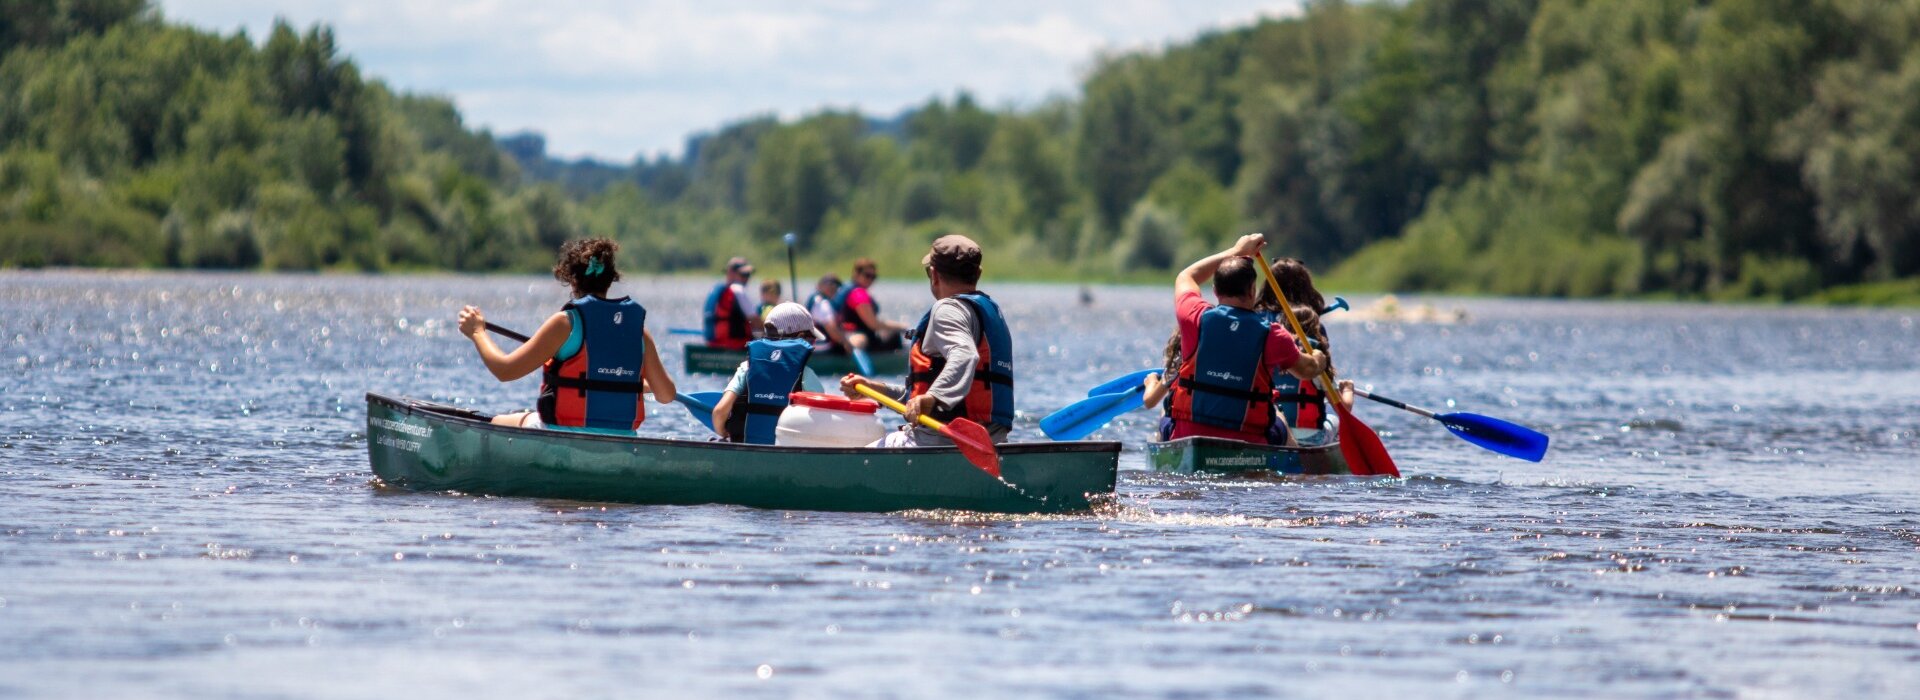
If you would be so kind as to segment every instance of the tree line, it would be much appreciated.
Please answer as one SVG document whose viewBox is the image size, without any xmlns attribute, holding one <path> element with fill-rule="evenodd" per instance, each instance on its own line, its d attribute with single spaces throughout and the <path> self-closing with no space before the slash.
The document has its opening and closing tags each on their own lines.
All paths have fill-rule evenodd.
<svg viewBox="0 0 1920 700">
<path fill-rule="evenodd" d="M 393 92 L 338 54 L 330 31 L 277 25 L 263 43 L 169 24 L 139 0 L 0 2 L 0 265 L 538 270 L 559 240 L 589 232 L 622 240 L 629 266 L 658 271 L 708 269 L 735 253 L 775 254 L 782 233 L 799 233 L 806 256 L 822 263 L 864 256 L 909 266 L 931 237 L 961 230 L 988 245 L 988 265 L 1020 276 L 1151 277 L 1226 244 L 1238 231 L 1266 231 L 1279 253 L 1297 256 L 1349 283 L 1391 289 L 1572 296 L 1649 294 L 1797 298 L 1834 286 L 1920 276 L 1920 0 L 1416 0 L 1400 3 L 1308 2 L 1298 15 L 1205 34 L 1173 46 L 1096 57 L 1075 96 L 1017 108 L 988 107 L 965 93 L 933 99 L 890 120 L 831 110 L 789 121 L 752 117 L 689 139 L 683 154 L 617 164 L 550 160 L 535 134 L 500 138 L 468 128 L 448 100 Z"/>
</svg>

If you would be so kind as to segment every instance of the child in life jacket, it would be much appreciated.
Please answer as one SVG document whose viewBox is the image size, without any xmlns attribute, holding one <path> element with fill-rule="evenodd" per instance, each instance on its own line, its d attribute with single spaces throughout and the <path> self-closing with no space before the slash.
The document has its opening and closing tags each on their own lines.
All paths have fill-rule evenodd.
<svg viewBox="0 0 1920 700">
<path fill-rule="evenodd" d="M 781 303 L 783 292 L 782 284 L 777 280 L 767 280 L 760 285 L 760 305 L 758 309 L 760 316 L 764 319 L 773 308 Z"/>
<path fill-rule="evenodd" d="M 788 406 L 790 394 L 797 391 L 822 393 L 824 384 L 807 365 L 820 334 L 815 328 L 812 315 L 802 305 L 788 302 L 775 305 L 766 313 L 762 337 L 747 344 L 749 359 L 740 364 L 714 408 L 712 423 L 716 433 L 722 441 L 772 445 L 780 415 Z"/>
<path fill-rule="evenodd" d="M 1149 408 L 1160 406 L 1162 414 L 1156 435 L 1158 440 L 1165 441 L 1170 439 L 1173 427 L 1171 395 L 1173 386 L 1170 378 L 1178 377 L 1181 367 L 1182 355 L 1180 341 L 1180 333 L 1177 328 L 1169 337 L 1163 353 L 1163 370 L 1160 374 L 1149 375 L 1144 382 L 1142 406 Z"/>
<path fill-rule="evenodd" d="M 1279 371 L 1273 379 L 1274 403 L 1284 420 L 1277 429 L 1270 431 L 1270 440 L 1275 444 L 1287 444 L 1285 433 L 1291 433 L 1292 443 L 1311 446 L 1325 444 L 1334 437 L 1323 390 L 1316 383 Z M 1320 311 L 1326 307 L 1325 297 L 1314 285 L 1310 270 L 1301 260 L 1282 258 L 1272 262 L 1270 273 L 1291 304 L 1294 315 L 1306 333 L 1308 346 L 1328 354 L 1326 373 L 1336 377 L 1331 358 L 1330 343 L 1320 317 Z M 1262 286 L 1258 294 L 1256 309 L 1274 315 L 1274 323 L 1286 324 L 1280 313 L 1280 305 L 1270 288 Z M 1354 400 L 1352 381 L 1340 380 L 1337 384 L 1343 406 L 1350 408 Z"/>
</svg>

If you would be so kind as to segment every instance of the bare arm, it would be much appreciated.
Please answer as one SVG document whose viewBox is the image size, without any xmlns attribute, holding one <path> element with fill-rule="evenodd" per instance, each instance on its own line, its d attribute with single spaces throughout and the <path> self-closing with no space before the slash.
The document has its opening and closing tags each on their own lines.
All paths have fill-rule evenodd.
<svg viewBox="0 0 1920 700">
<path fill-rule="evenodd" d="M 1327 363 L 1325 354 L 1318 350 L 1308 350 L 1288 369 L 1289 373 L 1303 381 L 1312 382 L 1317 380 L 1325 369 Z"/>
<path fill-rule="evenodd" d="M 461 333 L 472 341 L 489 371 L 500 381 L 507 382 L 524 377 L 552 358 L 564 344 L 571 331 L 571 323 L 566 312 L 557 313 L 547 319 L 528 341 L 511 352 L 502 352 L 487 333 L 485 317 L 479 308 L 466 305 L 458 315 Z"/>
<path fill-rule="evenodd" d="M 1149 374 L 1144 382 L 1144 390 L 1142 402 L 1143 407 L 1152 408 L 1162 403 L 1171 389 L 1171 382 L 1164 380 L 1160 373 Z"/>
<path fill-rule="evenodd" d="M 877 318 L 872 304 L 861 304 L 855 308 L 856 315 L 868 327 L 877 330 L 889 330 L 897 332 L 906 328 L 901 324 Z"/>
<path fill-rule="evenodd" d="M 727 425 L 738 396 L 734 391 L 727 391 L 715 405 L 711 416 L 713 431 L 724 441 L 730 441 L 731 438 L 727 430 Z"/>
<path fill-rule="evenodd" d="M 642 371 L 644 384 L 654 395 L 657 403 L 672 403 L 677 395 L 677 390 L 673 380 L 666 372 L 657 352 L 657 345 L 649 332 L 643 331 L 644 346 L 645 345 Z"/>
<path fill-rule="evenodd" d="M 1202 284 L 1211 279 L 1221 264 L 1234 257 L 1251 256 L 1265 244 L 1264 234 L 1255 233 L 1242 236 L 1233 247 L 1197 261 L 1178 274 L 1175 281 L 1175 295 L 1176 299 L 1186 292 L 1200 292 Z"/>
</svg>

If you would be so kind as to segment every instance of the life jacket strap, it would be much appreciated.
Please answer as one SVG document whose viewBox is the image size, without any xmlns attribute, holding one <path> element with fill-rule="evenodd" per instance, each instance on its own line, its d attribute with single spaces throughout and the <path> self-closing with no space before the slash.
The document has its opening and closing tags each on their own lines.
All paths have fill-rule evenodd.
<svg viewBox="0 0 1920 700">
<path fill-rule="evenodd" d="M 944 368 L 945 358 L 940 358 L 932 368 L 924 371 L 910 373 L 908 379 L 909 384 L 925 383 L 930 384 L 935 381 Z M 1004 372 L 975 370 L 975 380 L 991 384 L 997 384 L 1011 387 L 1015 384 L 1012 376 Z"/>
<path fill-rule="evenodd" d="M 1190 391 L 1203 392 L 1259 404 L 1271 405 L 1274 400 L 1270 393 L 1253 391 L 1207 383 L 1190 378 L 1179 378 L 1179 386 Z"/>
<path fill-rule="evenodd" d="M 594 391 L 640 394 L 646 391 L 642 383 L 637 381 L 616 381 L 566 377 L 556 375 L 547 376 L 547 382 L 552 386 L 558 388 L 569 388 Z"/>
<path fill-rule="evenodd" d="M 1324 396 L 1316 394 L 1310 396 L 1290 393 L 1282 395 L 1273 399 L 1274 403 L 1297 404 L 1319 404 L 1324 403 Z"/>
<path fill-rule="evenodd" d="M 776 416 L 780 416 L 785 410 L 786 406 L 776 406 L 764 404 L 758 404 L 749 402 L 744 404 L 744 411 L 748 414 Z"/>
</svg>

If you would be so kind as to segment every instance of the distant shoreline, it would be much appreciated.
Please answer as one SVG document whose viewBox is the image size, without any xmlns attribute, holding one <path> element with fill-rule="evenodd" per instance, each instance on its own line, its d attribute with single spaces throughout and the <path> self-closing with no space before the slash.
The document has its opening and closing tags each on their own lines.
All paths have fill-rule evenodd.
<svg viewBox="0 0 1920 700">
<path fill-rule="evenodd" d="M 1884 309 L 1920 308 L 1920 279 L 1832 287 L 1805 298 L 1789 300 L 1760 298 L 1691 298 L 1670 294 L 1656 293 L 1627 296 L 1566 297 L 1501 295 L 1474 291 L 1434 290 L 1404 291 L 1369 289 L 1362 286 L 1343 286 L 1339 277 L 1321 278 L 1319 286 L 1329 294 L 1374 297 L 1392 295 L 1412 300 L 1455 299 L 1664 303 L 1746 307 L 1814 307 Z M 545 278 L 547 273 L 532 271 L 463 271 L 435 269 L 370 271 L 350 270 L 294 270 L 72 267 L 51 266 L 30 268 L 0 267 L 0 280 L 9 275 L 88 274 L 116 277 L 152 275 L 259 277 L 312 277 L 319 278 L 382 277 Z M 1080 279 L 1063 276 L 992 276 L 988 282 L 1104 287 L 1141 288 L 1164 286 L 1171 288 L 1172 272 L 1167 272 L 1164 283 L 1155 279 L 1162 275 L 1137 274 L 1097 279 Z M 718 274 L 683 272 L 647 272 L 624 275 L 625 280 L 669 280 L 705 283 L 719 280 Z M 819 278 L 800 275 L 803 288 L 811 289 L 810 282 Z M 783 273 L 778 279 L 784 283 L 786 278 Z"/>
</svg>

